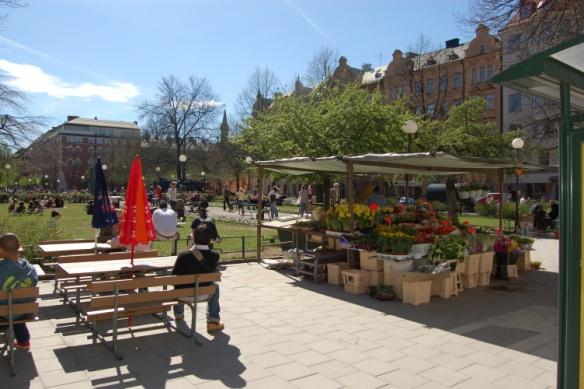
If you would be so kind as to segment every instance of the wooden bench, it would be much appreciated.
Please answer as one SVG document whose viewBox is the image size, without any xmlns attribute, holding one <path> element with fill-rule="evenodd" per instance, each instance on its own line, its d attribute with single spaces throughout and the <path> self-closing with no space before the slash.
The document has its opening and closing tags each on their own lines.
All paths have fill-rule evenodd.
<svg viewBox="0 0 584 389">
<path fill-rule="evenodd" d="M 0 301 L 6 302 L 6 305 L 0 305 L 0 332 L 7 332 L 6 342 L 7 342 L 0 355 L 4 353 L 6 349 L 9 355 L 10 371 L 13 377 L 15 374 L 14 347 L 15 336 L 14 335 L 13 325 L 20 323 L 30 322 L 38 320 L 37 314 L 39 306 L 36 299 L 39 295 L 39 291 L 38 287 L 30 287 L 26 288 L 18 288 L 8 292 L 0 291 Z"/>
<path fill-rule="evenodd" d="M 57 266 L 55 273 L 54 292 L 56 294 L 59 290 L 64 296 L 64 305 L 67 301 L 67 293 L 70 291 L 75 291 L 85 288 L 87 282 L 93 281 L 92 276 L 78 277 L 72 277 L 62 274 Z M 61 256 L 57 257 L 57 262 L 52 265 L 62 263 L 87 262 L 122 259 L 126 259 L 130 260 L 131 253 L 127 252 L 117 252 L 119 253 L 99 254 L 85 254 Z M 158 250 L 149 250 L 151 251 L 137 252 L 134 253 L 134 258 L 152 258 L 158 256 Z"/>
<path fill-rule="evenodd" d="M 57 244 L 76 243 L 87 243 L 94 242 L 94 240 L 92 239 L 73 239 L 71 240 L 48 240 L 42 241 L 38 244 L 40 245 L 53 244 Z"/>
<path fill-rule="evenodd" d="M 172 306 L 180 303 L 188 305 L 192 312 L 192 319 L 190 331 L 186 334 L 179 330 L 180 333 L 195 341 L 199 345 L 203 344 L 196 338 L 196 323 L 197 303 L 208 301 L 210 297 L 215 291 L 215 285 L 200 286 L 201 283 L 220 282 L 220 273 L 173 276 L 149 276 L 130 279 L 120 279 L 105 281 L 99 281 L 88 283 L 87 288 L 92 294 L 90 301 L 81 304 L 81 315 L 92 331 L 94 345 L 98 338 L 111 350 L 118 359 L 123 359 L 117 348 L 118 321 L 127 317 L 150 314 L 154 314 L 161 319 L 166 327 L 176 329 L 166 315 Z M 100 334 L 97 327 L 97 321 L 112 321 L 112 342 L 110 347 L 105 339 L 106 333 Z M 148 288 L 155 288 L 193 284 L 193 287 L 169 290 L 148 290 Z"/>
</svg>

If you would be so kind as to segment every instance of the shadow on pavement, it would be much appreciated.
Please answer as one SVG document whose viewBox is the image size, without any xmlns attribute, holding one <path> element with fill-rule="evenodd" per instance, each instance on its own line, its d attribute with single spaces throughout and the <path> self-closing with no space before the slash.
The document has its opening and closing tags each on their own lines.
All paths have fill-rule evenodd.
<svg viewBox="0 0 584 389">
<path fill-rule="evenodd" d="M 378 301 L 365 294 L 357 295 L 345 292 L 343 287 L 314 282 L 310 279 L 298 279 L 292 271 L 286 270 L 280 272 L 293 280 L 292 285 L 384 313 L 423 324 L 428 327 L 436 328 L 500 346 L 531 354 L 542 358 L 557 360 L 557 312 L 558 274 L 553 272 L 535 271 L 520 274 L 520 278 L 509 281 L 493 280 L 490 286 L 466 289 L 459 295 L 444 299 L 433 296 L 430 303 L 417 306 L 404 304 L 400 301 Z"/>
</svg>

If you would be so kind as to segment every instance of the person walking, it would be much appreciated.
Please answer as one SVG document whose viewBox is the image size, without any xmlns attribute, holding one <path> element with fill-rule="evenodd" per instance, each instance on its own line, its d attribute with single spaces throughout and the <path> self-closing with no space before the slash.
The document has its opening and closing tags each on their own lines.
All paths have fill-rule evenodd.
<svg viewBox="0 0 584 389">
<path fill-rule="evenodd" d="M 244 210 L 244 204 L 247 195 L 243 187 L 240 187 L 238 193 L 237 191 L 236 196 L 238 211 L 242 217 L 243 216 L 244 216 L 245 211 Z"/>
<path fill-rule="evenodd" d="M 302 184 L 299 193 L 298 198 L 299 196 L 299 214 L 302 216 L 306 214 L 308 214 L 308 191 L 305 184 Z"/>
<path fill-rule="evenodd" d="M 223 189 L 223 210 L 225 211 L 229 209 L 229 204 L 231 193 L 227 184 L 226 183 Z"/>
<path fill-rule="evenodd" d="M 270 209 L 270 220 L 274 220 L 278 218 L 277 200 L 278 196 L 279 189 L 277 186 L 273 186 L 271 191 L 268 194 L 269 203 Z"/>
<path fill-rule="evenodd" d="M 177 183 L 176 182 L 172 182 L 168 190 L 167 191 L 166 195 L 168 202 L 173 210 L 176 209 L 177 191 L 176 187 Z"/>
</svg>

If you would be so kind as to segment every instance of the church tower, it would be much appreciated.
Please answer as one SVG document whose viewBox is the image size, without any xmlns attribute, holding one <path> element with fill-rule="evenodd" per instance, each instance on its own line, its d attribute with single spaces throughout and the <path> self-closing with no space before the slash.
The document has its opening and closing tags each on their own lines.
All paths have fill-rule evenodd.
<svg viewBox="0 0 584 389">
<path fill-rule="evenodd" d="M 229 136 L 229 126 L 227 120 L 226 110 L 224 110 L 224 113 L 222 122 L 220 126 L 220 144 L 223 145 L 227 144 Z"/>
</svg>

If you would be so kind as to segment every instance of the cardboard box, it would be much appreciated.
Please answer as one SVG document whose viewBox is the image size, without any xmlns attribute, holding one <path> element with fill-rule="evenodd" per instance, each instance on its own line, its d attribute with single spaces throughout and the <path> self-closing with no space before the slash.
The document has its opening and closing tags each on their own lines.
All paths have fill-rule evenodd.
<svg viewBox="0 0 584 389">
<path fill-rule="evenodd" d="M 431 279 L 427 281 L 407 281 L 403 282 L 403 303 L 418 305 L 430 302 L 430 296 L 432 283 Z"/>
<path fill-rule="evenodd" d="M 338 285 L 343 285 L 342 272 L 343 270 L 348 269 L 348 264 L 345 262 L 338 262 L 336 263 L 331 263 L 327 264 L 327 273 L 328 271 L 327 278 L 329 284 Z"/>
<path fill-rule="evenodd" d="M 376 251 L 371 251 L 359 250 L 360 262 L 360 266 L 361 270 L 369 270 L 374 272 L 383 271 L 383 261 L 372 257 L 376 255 Z"/>
<path fill-rule="evenodd" d="M 383 272 L 373 271 L 369 271 L 369 286 L 376 286 L 384 284 L 384 274 Z"/>
<path fill-rule="evenodd" d="M 357 294 L 362 294 L 367 293 L 369 285 L 368 281 L 369 277 L 369 271 L 365 270 L 349 269 L 351 270 L 343 270 L 342 273 L 344 287 L 346 292 Z"/>
</svg>

